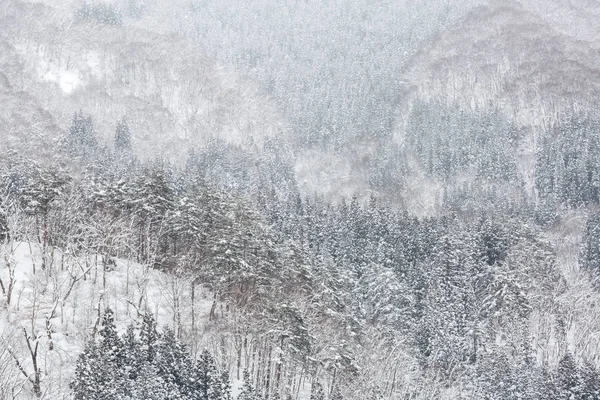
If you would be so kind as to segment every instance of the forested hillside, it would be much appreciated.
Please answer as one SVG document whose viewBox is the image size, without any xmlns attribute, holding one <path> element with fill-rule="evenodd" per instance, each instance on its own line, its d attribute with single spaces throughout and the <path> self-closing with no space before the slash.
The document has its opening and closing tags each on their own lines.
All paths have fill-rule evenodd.
<svg viewBox="0 0 600 400">
<path fill-rule="evenodd" d="M 600 400 L 600 115 L 597 108 L 598 76 L 597 1 L 574 3 L 564 0 L 452 1 L 135 0 L 1 0 L 0 11 L 0 399 L 140 399 L 266 400 L 509 399 Z"/>
</svg>

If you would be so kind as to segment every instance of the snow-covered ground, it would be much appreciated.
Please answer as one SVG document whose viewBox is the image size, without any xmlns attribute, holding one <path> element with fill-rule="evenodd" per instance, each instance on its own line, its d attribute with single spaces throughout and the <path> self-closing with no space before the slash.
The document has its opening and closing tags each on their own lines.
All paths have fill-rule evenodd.
<svg viewBox="0 0 600 400">
<path fill-rule="evenodd" d="M 33 362 L 27 346 L 26 333 L 32 347 L 38 346 L 37 362 L 41 373 L 41 387 L 46 399 L 69 398 L 68 384 L 72 379 L 77 358 L 87 341 L 92 338 L 98 326 L 100 313 L 107 307 L 114 309 L 117 326 L 123 332 L 128 325 L 139 321 L 139 314 L 148 311 L 157 316 L 159 326 L 170 326 L 183 338 L 190 338 L 208 320 L 212 302 L 210 294 L 197 287 L 194 306 L 190 302 L 191 277 L 174 277 L 127 260 L 117 259 L 114 264 L 105 268 L 100 255 L 76 254 L 48 247 L 46 266 L 42 270 L 42 252 L 39 245 L 23 242 L 14 242 L 0 245 L 0 278 L 4 287 L 0 299 L 0 385 L 5 394 L 19 394 L 14 398 L 23 399 L 31 397 L 31 385 L 16 365 L 17 359 L 27 374 L 33 375 Z"/>
</svg>

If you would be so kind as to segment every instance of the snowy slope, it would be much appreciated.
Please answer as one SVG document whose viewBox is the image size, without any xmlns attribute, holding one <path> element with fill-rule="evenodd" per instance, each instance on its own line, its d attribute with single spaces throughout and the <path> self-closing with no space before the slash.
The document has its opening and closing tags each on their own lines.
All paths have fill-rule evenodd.
<svg viewBox="0 0 600 400">
<path fill-rule="evenodd" d="M 113 308 L 117 325 L 122 332 L 129 325 L 139 320 L 138 313 L 149 311 L 156 315 L 159 325 L 173 327 L 181 338 L 190 339 L 191 334 L 201 332 L 208 320 L 212 303 L 210 295 L 197 286 L 195 303 L 193 308 L 190 299 L 191 280 L 185 277 L 174 277 L 126 260 L 116 260 L 116 264 L 104 269 L 100 255 L 77 255 L 55 249 L 48 249 L 48 266 L 42 271 L 42 254 L 39 245 L 23 242 L 0 245 L 0 277 L 6 290 L 0 300 L 0 371 L 0 398 L 14 392 L 19 392 L 18 399 L 26 399 L 32 397 L 31 386 L 14 363 L 15 357 L 29 375 L 33 373 L 32 361 L 28 351 L 24 331 L 29 336 L 32 345 L 38 344 L 38 365 L 41 370 L 41 385 L 47 399 L 68 398 L 68 384 L 72 380 L 76 360 L 86 341 L 90 340 L 99 326 L 99 313 L 106 307 Z M 12 273 L 14 285 L 9 304 L 8 289 Z M 197 335 L 195 342 L 200 350 L 204 345 L 201 335 Z"/>
</svg>

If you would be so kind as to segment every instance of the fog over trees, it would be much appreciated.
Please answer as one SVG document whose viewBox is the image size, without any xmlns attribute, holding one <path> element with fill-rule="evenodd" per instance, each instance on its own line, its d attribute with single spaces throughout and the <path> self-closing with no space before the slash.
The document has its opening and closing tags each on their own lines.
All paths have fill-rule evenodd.
<svg viewBox="0 0 600 400">
<path fill-rule="evenodd" d="M 541 0 L 179 0 L 0 0 L 0 399 L 346 400 L 505 399 L 600 400 L 600 141 L 599 4 L 593 1 Z"/>
</svg>

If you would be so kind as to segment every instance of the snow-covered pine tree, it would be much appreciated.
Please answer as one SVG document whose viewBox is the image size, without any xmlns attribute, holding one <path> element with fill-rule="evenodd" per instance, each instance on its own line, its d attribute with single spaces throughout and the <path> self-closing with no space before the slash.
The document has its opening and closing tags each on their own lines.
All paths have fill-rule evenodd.
<svg viewBox="0 0 600 400">
<path fill-rule="evenodd" d="M 85 350 L 78 358 L 75 376 L 75 380 L 70 384 L 76 400 L 93 399 L 91 400 L 113 399 L 118 400 L 126 391 L 126 377 L 124 373 L 125 355 L 125 349 L 121 340 L 117 334 L 114 322 L 114 313 L 108 307 L 104 312 L 101 328 L 99 332 L 100 339 L 99 343 L 92 342 L 88 343 Z"/>
<path fill-rule="evenodd" d="M 103 315 L 101 328 L 98 333 L 101 339 L 99 349 L 106 361 L 118 368 L 124 365 L 125 359 L 125 351 L 123 343 L 116 330 L 114 319 L 114 313 L 111 308 L 106 308 Z"/>
<path fill-rule="evenodd" d="M 115 134 L 114 143 L 115 152 L 118 154 L 127 154 L 131 153 L 132 149 L 131 135 L 127 119 L 123 116 L 122 120 L 117 123 Z"/>
<path fill-rule="evenodd" d="M 584 268 L 591 273 L 596 283 L 600 274 L 600 214 L 594 214 L 589 217 L 587 221 L 582 242 L 583 242 L 582 254 L 580 258 L 583 269 Z"/>
<path fill-rule="evenodd" d="M 231 387 L 228 374 L 217 369 L 215 361 L 208 351 L 204 351 L 196 362 L 192 360 L 186 347 L 177 341 L 172 330 L 166 329 L 161 333 L 157 332 L 154 318 L 149 314 L 144 317 L 139 335 L 139 340 L 133 325 L 129 326 L 125 334 L 121 336 L 117 335 L 112 311 L 107 309 L 104 314 L 98 340 L 87 344 L 85 350 L 78 358 L 74 382 L 70 385 L 75 399 L 110 400 L 162 400 L 166 399 L 181 400 L 232 400 Z M 259 399 L 252 396 L 252 400 Z"/>
<path fill-rule="evenodd" d="M 336 385 L 338 384 L 334 385 L 330 398 L 330 400 L 344 400 L 344 398 L 338 385 Z"/>
<path fill-rule="evenodd" d="M 193 393 L 194 389 L 195 381 L 193 373 L 193 364 L 188 351 L 185 346 L 177 341 L 173 330 L 169 328 L 165 328 L 160 336 L 156 346 L 156 358 L 154 361 L 157 367 L 157 372 L 163 380 L 172 386 L 178 388 L 183 393 Z"/>
<path fill-rule="evenodd" d="M 223 398 L 221 375 L 217 369 L 214 359 L 205 348 L 196 362 L 194 374 L 195 382 L 195 390 L 200 396 L 200 398 L 208 400 L 222 400 Z"/>
<path fill-rule="evenodd" d="M 560 360 L 557 369 L 556 384 L 560 398 L 563 399 L 579 399 L 581 394 L 582 386 L 581 378 L 578 367 L 570 352 L 567 351 Z"/>
<path fill-rule="evenodd" d="M 318 382 L 313 382 L 311 389 L 310 400 L 325 400 L 325 396 L 322 385 Z"/>
<path fill-rule="evenodd" d="M 263 396 L 260 396 L 252 385 L 249 373 L 247 370 L 244 370 L 243 375 L 243 384 L 242 389 L 239 395 L 236 400 L 261 400 Z"/>
<path fill-rule="evenodd" d="M 140 332 L 140 354 L 142 358 L 146 362 L 153 363 L 156 351 L 156 348 L 159 336 L 157 329 L 156 322 L 153 315 L 149 312 L 146 312 L 143 317 L 142 324 Z"/>
<path fill-rule="evenodd" d="M 10 240 L 10 233 L 8 224 L 7 213 L 0 206 L 0 243 L 6 242 Z M 0 202 L 1 204 L 1 200 L 0 198 Z"/>
<path fill-rule="evenodd" d="M 74 114 L 68 133 L 67 140 L 67 144 L 70 151 L 73 155 L 80 156 L 84 160 L 91 155 L 97 150 L 98 144 L 91 114 L 85 117 L 82 110 Z"/>
<path fill-rule="evenodd" d="M 220 380 L 221 386 L 220 393 L 221 391 L 222 400 L 231 400 L 233 399 L 230 379 L 229 372 L 225 369 L 221 374 Z"/>
<path fill-rule="evenodd" d="M 580 374 L 582 383 L 581 394 L 581 400 L 600 400 L 600 374 L 597 368 L 593 363 L 586 359 L 580 369 Z"/>
<path fill-rule="evenodd" d="M 42 248 L 43 255 L 42 260 L 42 269 L 45 269 L 46 261 L 46 251 L 48 244 L 51 240 L 51 233 L 49 230 L 48 218 L 54 200 L 61 195 L 64 187 L 67 183 L 69 179 L 64 175 L 62 171 L 55 169 L 47 169 L 34 165 L 25 184 L 20 191 L 20 203 L 23 211 L 27 214 L 35 217 L 35 226 L 37 239 Z"/>
<path fill-rule="evenodd" d="M 107 381 L 105 366 L 99 361 L 101 358 L 99 348 L 95 342 L 89 342 L 86 346 L 83 353 L 79 355 L 76 366 L 75 373 L 75 379 L 69 384 L 75 400 L 101 400 L 105 398 L 105 394 L 104 387 Z"/>
</svg>

